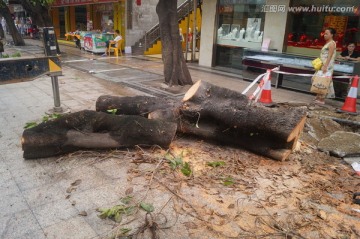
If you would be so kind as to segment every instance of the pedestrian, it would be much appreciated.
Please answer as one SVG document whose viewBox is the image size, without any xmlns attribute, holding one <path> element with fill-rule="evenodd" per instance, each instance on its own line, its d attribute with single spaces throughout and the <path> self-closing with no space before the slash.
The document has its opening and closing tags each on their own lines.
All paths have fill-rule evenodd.
<svg viewBox="0 0 360 239">
<path fill-rule="evenodd" d="M 2 17 L 1 22 L 2 27 L 5 35 L 6 34 L 8 33 L 6 21 L 4 17 Z"/>
<path fill-rule="evenodd" d="M 347 45 L 347 49 L 341 52 L 341 53 L 338 57 L 338 59 L 344 60 L 359 61 L 360 61 L 360 53 L 355 50 L 356 48 L 356 43 L 354 42 L 349 42 Z"/>
<path fill-rule="evenodd" d="M 2 54 L 4 51 L 4 47 L 1 36 L 0 38 L 0 58 L 2 58 Z"/>
<path fill-rule="evenodd" d="M 320 57 L 322 64 L 321 70 L 316 73 L 315 75 L 320 76 L 332 77 L 333 72 L 334 68 L 334 64 L 336 56 L 336 44 L 334 40 L 333 40 L 336 33 L 336 30 L 332 28 L 326 28 L 324 34 L 324 39 L 326 43 L 325 44 L 321 50 L 320 55 Z M 317 94 L 315 98 L 314 103 L 319 104 L 325 104 L 325 98 L 333 98 L 335 97 L 335 93 L 333 83 L 331 79 L 327 94 Z"/>
<path fill-rule="evenodd" d="M 188 45 L 188 51 L 192 51 L 192 48 L 191 50 L 193 35 L 192 30 L 190 27 L 188 30 L 187 39 L 188 43 L 187 41 Z"/>
<path fill-rule="evenodd" d="M 112 44 L 114 43 L 116 44 L 115 46 L 117 47 L 117 42 L 122 39 L 122 35 L 121 37 L 119 30 L 115 30 L 115 38 L 113 40 L 109 40 L 104 43 L 106 43 L 106 47 L 105 52 L 102 56 L 107 56 L 108 52 L 110 55 L 109 47 L 111 42 Z"/>
</svg>

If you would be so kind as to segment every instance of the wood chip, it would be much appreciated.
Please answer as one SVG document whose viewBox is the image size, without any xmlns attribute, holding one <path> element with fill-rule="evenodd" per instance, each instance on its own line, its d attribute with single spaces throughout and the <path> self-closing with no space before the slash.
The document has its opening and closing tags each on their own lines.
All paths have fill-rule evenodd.
<svg viewBox="0 0 360 239">
<path fill-rule="evenodd" d="M 71 186 L 77 186 L 83 181 L 80 179 L 78 179 L 72 183 L 71 182 Z"/>
<path fill-rule="evenodd" d="M 83 216 L 87 216 L 87 212 L 85 211 L 81 211 L 81 213 L 80 211 L 78 215 Z"/>
</svg>

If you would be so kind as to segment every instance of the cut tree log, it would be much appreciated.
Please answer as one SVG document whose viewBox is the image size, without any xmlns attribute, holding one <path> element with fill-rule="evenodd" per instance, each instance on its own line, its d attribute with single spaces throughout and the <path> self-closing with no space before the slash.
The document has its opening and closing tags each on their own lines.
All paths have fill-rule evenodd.
<svg viewBox="0 0 360 239">
<path fill-rule="evenodd" d="M 284 161 L 288 157 L 295 147 L 306 121 L 306 112 L 304 108 L 294 107 L 270 108 L 251 105 L 247 97 L 237 92 L 215 86 L 208 83 L 199 81 L 186 93 L 183 100 L 184 102 L 180 109 L 174 108 L 163 109 L 152 112 L 148 115 L 149 118 L 178 123 L 178 132 L 186 134 L 196 135 L 204 139 L 210 140 L 229 145 L 239 146 L 252 152 L 277 160 Z"/>
<path fill-rule="evenodd" d="M 156 110 L 161 109 L 165 109 L 171 107 L 175 107 L 175 105 L 180 105 L 180 103 L 172 99 L 166 98 L 162 98 L 145 96 L 123 97 L 106 95 L 102 95 L 97 99 L 96 104 L 96 111 L 105 112 L 109 110 L 116 110 L 115 114 L 120 115 L 120 114 L 129 115 L 141 115 L 147 118 L 147 114 Z"/>
<path fill-rule="evenodd" d="M 155 119 L 170 122 L 174 122 L 178 124 L 178 132 L 197 136 L 224 144 L 236 145 L 260 155 L 282 161 L 286 159 L 295 147 L 305 124 L 306 118 L 306 111 L 304 107 L 287 107 L 269 108 L 258 105 L 252 105 L 246 96 L 238 92 L 216 86 L 206 82 L 198 81 L 186 93 L 180 105 L 174 101 L 169 104 L 163 104 L 163 99 L 159 98 L 151 98 L 151 103 L 146 102 L 144 105 L 152 105 L 144 110 L 137 111 L 140 112 L 147 113 L 149 119 Z M 138 98 L 128 97 L 128 99 L 123 99 L 124 102 L 136 102 L 135 108 L 142 104 L 142 99 Z M 122 113 L 138 113 L 130 110 L 122 110 Z M 109 109 L 109 103 L 103 105 L 103 109 Z M 121 107 L 125 109 L 128 107 Z"/>
<path fill-rule="evenodd" d="M 198 81 L 188 90 L 183 99 L 183 104 L 180 110 L 180 115 L 203 118 L 211 118 L 217 122 L 221 122 L 231 128 L 235 128 L 241 131 L 245 134 L 261 135 L 265 137 L 276 137 L 290 143 L 302 132 L 306 119 L 306 112 L 304 108 L 269 108 L 261 106 L 250 105 L 248 98 L 240 93 L 229 89 L 219 87 L 203 81 Z"/>
<path fill-rule="evenodd" d="M 120 116 L 87 110 L 82 111 L 66 115 L 54 120 L 42 123 L 37 126 L 24 131 L 22 137 L 22 148 L 24 152 L 23 157 L 26 159 L 30 159 L 54 156 L 76 151 L 82 149 L 103 149 L 132 147 L 136 145 L 147 146 L 157 145 L 161 147 L 168 148 L 175 135 L 177 127 L 176 123 L 166 122 L 158 120 L 150 120 L 140 116 Z"/>
<path fill-rule="evenodd" d="M 296 143 L 295 138 L 293 141 L 289 142 L 273 137 L 266 137 L 255 134 L 246 134 L 235 128 L 230 128 L 222 123 L 217 123 L 213 120 L 201 118 L 193 118 L 177 115 L 173 110 L 159 110 L 148 114 L 151 119 L 165 120 L 172 122 L 178 122 L 177 132 L 198 137 L 225 145 L 229 145 L 237 147 L 241 147 L 256 154 L 260 155 L 280 161 L 286 160 L 292 151 L 294 146 Z"/>
</svg>

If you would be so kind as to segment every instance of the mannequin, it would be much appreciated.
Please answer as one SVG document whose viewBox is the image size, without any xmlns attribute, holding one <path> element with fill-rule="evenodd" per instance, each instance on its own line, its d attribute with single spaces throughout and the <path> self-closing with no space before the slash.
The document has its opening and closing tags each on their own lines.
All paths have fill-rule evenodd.
<svg viewBox="0 0 360 239">
<path fill-rule="evenodd" d="M 258 37 L 257 40 L 258 42 L 262 42 L 263 34 L 263 30 Z"/>
<path fill-rule="evenodd" d="M 223 29 L 221 26 L 218 30 L 218 37 L 222 37 L 223 35 Z"/>
<path fill-rule="evenodd" d="M 231 39 L 236 39 L 238 34 L 238 29 L 236 28 L 235 27 L 232 31 Z"/>
<path fill-rule="evenodd" d="M 253 41 L 258 41 L 258 38 L 260 34 L 260 31 L 259 30 L 255 30 Z"/>
<path fill-rule="evenodd" d="M 253 27 L 250 27 L 246 29 L 246 31 L 245 40 L 248 41 L 251 39 L 251 34 L 253 30 Z"/>
<path fill-rule="evenodd" d="M 239 37 L 240 41 L 244 40 L 245 29 L 243 27 L 240 31 Z"/>
</svg>

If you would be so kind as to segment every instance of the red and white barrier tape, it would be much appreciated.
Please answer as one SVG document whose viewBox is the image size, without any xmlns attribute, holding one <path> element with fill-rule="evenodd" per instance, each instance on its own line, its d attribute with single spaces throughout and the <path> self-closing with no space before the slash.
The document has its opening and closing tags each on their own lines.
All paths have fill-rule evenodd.
<svg viewBox="0 0 360 239">
<path fill-rule="evenodd" d="M 261 79 L 261 80 L 258 86 L 254 92 L 249 98 L 250 99 L 254 99 L 255 97 L 255 101 L 256 103 L 261 94 L 262 89 L 266 82 L 270 77 L 270 73 L 273 72 L 279 74 L 288 75 L 292 75 L 308 77 L 312 77 L 315 75 L 313 74 L 306 74 L 292 73 L 288 72 L 280 71 L 278 67 L 276 67 L 265 73 L 259 75 L 259 76 L 241 93 L 245 95 L 257 82 Z M 351 79 L 355 76 L 332 76 L 332 78 L 335 78 L 340 79 L 338 78 L 347 79 Z"/>
</svg>

